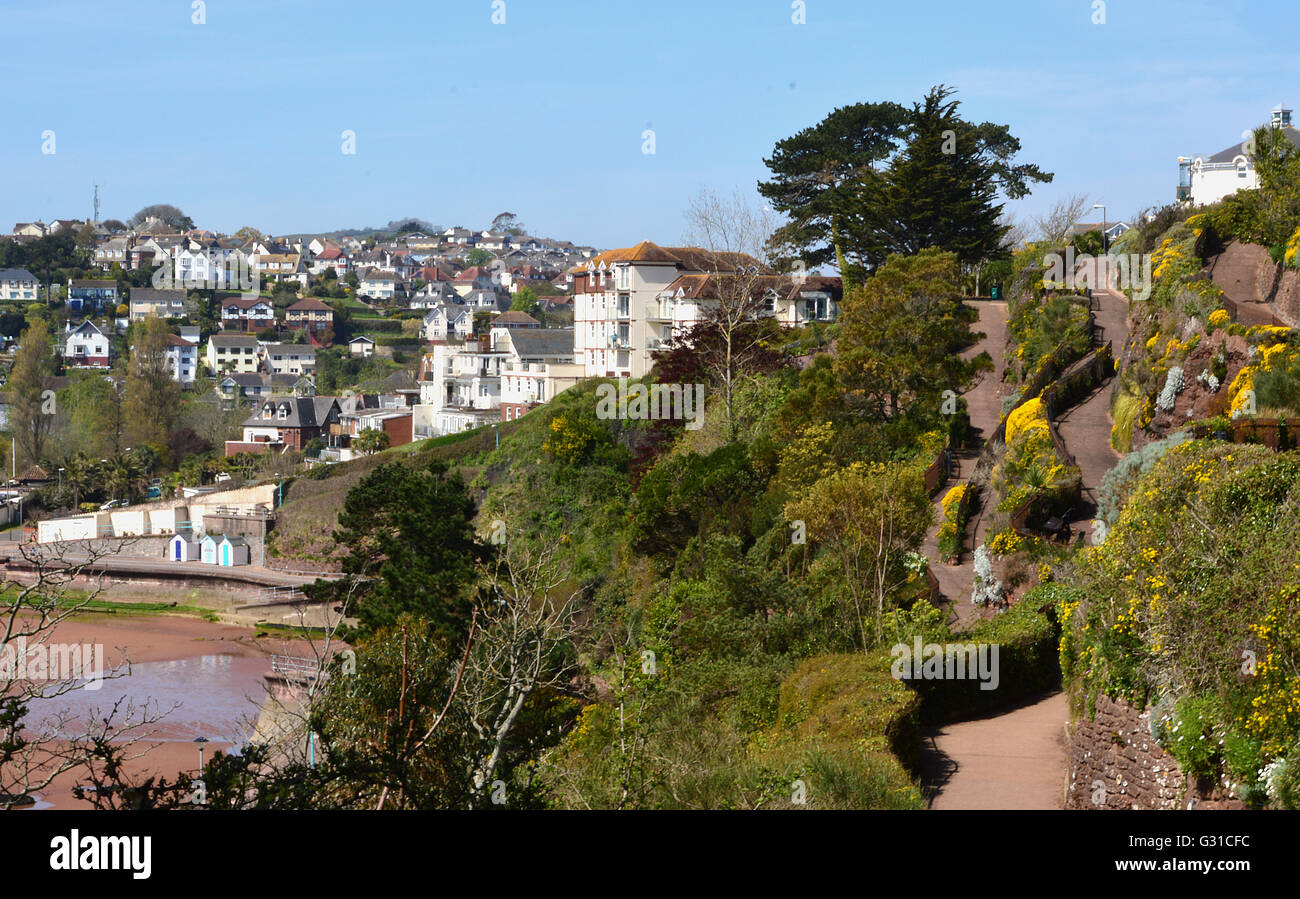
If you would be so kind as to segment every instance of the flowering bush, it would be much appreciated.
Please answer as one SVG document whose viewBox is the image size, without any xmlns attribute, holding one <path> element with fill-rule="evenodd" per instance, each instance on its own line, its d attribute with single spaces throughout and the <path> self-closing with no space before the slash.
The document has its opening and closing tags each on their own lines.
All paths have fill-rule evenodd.
<svg viewBox="0 0 1300 899">
<path fill-rule="evenodd" d="M 1045 415 L 1045 409 L 1041 397 L 1035 397 L 1016 408 L 1007 419 L 1006 430 L 1006 441 L 1008 445 L 1015 444 L 1022 435 L 1035 431 L 1048 432 L 1048 425 Z"/>
<path fill-rule="evenodd" d="M 1212 331 L 1226 327 L 1231 321 L 1229 313 L 1224 309 L 1216 309 L 1208 316 L 1208 323 Z"/>
<path fill-rule="evenodd" d="M 1267 768 L 1279 757 L 1299 763 L 1297 736 L 1300 732 L 1300 586 L 1295 585 L 1296 559 L 1300 557 L 1300 509 L 1292 499 L 1300 489 L 1300 453 L 1276 453 L 1264 447 L 1192 440 L 1171 447 L 1134 485 L 1104 543 L 1081 552 L 1067 578 L 1080 603 L 1062 611 L 1062 665 L 1073 690 L 1084 697 L 1103 693 L 1143 705 L 1161 699 L 1152 715 L 1157 736 L 1189 773 L 1228 778 L 1239 796 L 1249 802 L 1283 805 L 1294 801 L 1282 780 L 1270 792 L 1264 772 L 1289 774 L 1286 767 Z M 1132 454 L 1117 467 L 1132 470 L 1142 454 Z M 1206 566 L 1211 557 L 1226 563 Z M 1103 489 L 1103 516 L 1109 502 Z"/>
<path fill-rule="evenodd" d="M 1032 544 L 1031 540 L 1022 536 L 1009 527 L 996 533 L 985 542 L 992 554 L 999 556 L 1007 556 L 1029 548 Z"/>
<path fill-rule="evenodd" d="M 940 551 L 947 557 L 951 558 L 960 555 L 965 526 L 965 499 L 970 488 L 968 484 L 959 484 L 950 489 L 941 501 L 941 507 L 943 516 L 937 536 L 937 540 Z"/>
</svg>

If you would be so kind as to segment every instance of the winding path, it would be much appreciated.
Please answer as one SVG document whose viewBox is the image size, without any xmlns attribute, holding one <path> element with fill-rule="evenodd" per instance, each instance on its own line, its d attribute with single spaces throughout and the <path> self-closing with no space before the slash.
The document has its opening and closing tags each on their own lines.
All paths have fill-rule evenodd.
<svg viewBox="0 0 1300 899">
<path fill-rule="evenodd" d="M 995 370 L 984 375 L 964 396 L 974 432 L 970 448 L 953 453 L 952 484 L 964 483 L 973 474 L 976 462 L 986 439 L 996 428 L 1000 420 L 1008 310 L 1006 301 L 970 301 L 980 316 L 974 328 L 986 335 L 962 355 L 968 360 L 987 350 L 993 359 Z M 975 609 L 970 600 L 973 578 L 973 563 L 969 552 L 964 553 L 960 565 L 950 565 L 932 561 L 941 558 L 936 541 L 941 520 L 938 502 L 952 486 L 945 486 L 936 499 L 936 520 L 927 534 L 921 551 L 933 562 L 931 568 L 939 582 L 941 593 L 949 605 L 950 623 L 959 627 L 973 617 Z M 965 547 L 977 545 L 983 538 L 984 518 L 976 517 L 968 523 Z"/>
<path fill-rule="evenodd" d="M 927 732 L 922 745 L 922 787 L 934 810 L 1061 809 L 1066 769 L 1065 726 L 1068 720 L 1068 705 L 1064 692 L 1058 692 L 1027 702 L 1001 714 L 949 724 Z"/>
<path fill-rule="evenodd" d="M 1060 691 L 1022 703 L 1000 714 L 945 725 L 926 732 L 922 748 L 922 785 L 933 809 L 1062 809 L 1066 766 L 1065 729 L 1069 714 L 1066 696 Z M 1109 379 L 1082 402 L 1057 418 L 1058 430 L 1081 470 L 1085 497 L 1094 505 L 1102 477 L 1119 459 L 1110 446 Z M 974 352 L 987 347 L 998 362 L 998 375 L 980 382 L 967 396 L 973 424 L 987 434 L 995 428 L 1000 416 L 1001 355 L 1005 339 L 1006 309 L 981 306 L 980 328 L 989 335 Z M 1093 293 L 1100 341 L 1110 341 L 1118 359 L 1127 331 L 1127 300 L 1120 294 L 1104 290 Z M 969 597 L 973 572 L 969 561 L 959 566 L 934 565 L 944 596 L 950 599 L 959 626 L 972 615 Z M 1092 516 L 1093 508 L 1076 510 L 1075 521 L 1081 524 Z M 972 546 L 984 538 L 977 518 Z M 937 547 L 928 539 L 926 549 L 931 558 L 937 558 Z"/>
<path fill-rule="evenodd" d="M 1112 379 L 1107 379 L 1085 399 L 1056 417 L 1057 429 L 1068 450 L 1081 470 L 1084 504 L 1073 513 L 1071 527 L 1090 532 L 1090 523 L 1095 513 L 1098 491 L 1103 477 L 1120 459 L 1110 443 L 1112 421 L 1109 412 Z M 1122 294 L 1104 290 L 1093 292 L 1096 322 L 1099 330 L 1098 339 L 1100 343 L 1111 342 L 1115 358 L 1120 358 L 1127 332 L 1128 302 Z"/>
</svg>

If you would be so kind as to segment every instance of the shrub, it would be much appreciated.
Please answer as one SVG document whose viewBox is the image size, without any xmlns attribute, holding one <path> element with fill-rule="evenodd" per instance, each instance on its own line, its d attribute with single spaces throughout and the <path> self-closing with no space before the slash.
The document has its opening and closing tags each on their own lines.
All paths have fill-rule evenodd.
<svg viewBox="0 0 1300 899">
<path fill-rule="evenodd" d="M 1129 453 L 1104 475 L 1099 488 L 1097 515 L 1111 527 L 1117 522 L 1124 505 L 1136 482 L 1152 468 L 1169 449 L 1191 439 L 1191 434 L 1181 430 L 1164 439 L 1147 444 L 1140 450 Z"/>
<path fill-rule="evenodd" d="M 993 571 L 992 556 L 987 546 L 982 545 L 975 550 L 973 563 L 974 569 L 974 577 L 972 593 L 972 603 L 977 606 L 1001 604 L 1005 597 L 1005 589 Z"/>
<path fill-rule="evenodd" d="M 1168 412 L 1173 411 L 1176 401 L 1177 395 L 1183 390 L 1184 384 L 1183 369 L 1177 365 L 1168 370 L 1163 388 L 1155 402 L 1155 407 L 1161 411 Z"/>
</svg>

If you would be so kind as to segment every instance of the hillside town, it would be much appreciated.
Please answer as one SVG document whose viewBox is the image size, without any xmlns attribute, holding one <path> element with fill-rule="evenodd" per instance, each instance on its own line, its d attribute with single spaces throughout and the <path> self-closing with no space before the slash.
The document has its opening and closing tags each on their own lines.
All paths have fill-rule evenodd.
<svg viewBox="0 0 1300 899">
<path fill-rule="evenodd" d="M 870 820 L 942 825 L 944 811 L 1020 813 L 961 822 L 1025 824 L 987 868 L 1042 882 L 1154 871 L 1286 874 L 1287 817 L 1257 812 L 1300 810 L 1300 148 L 1278 0 L 1186 10 L 1166 3 L 862 5 L 837 0 L 685 4 L 271 4 L 196 0 L 124 10 L 71 0 L 0 10 L 13 94 L 0 166 L 0 804 L 12 876 L 38 872 L 42 887 L 155 879 L 181 889 L 333 887 L 493 857 L 505 873 L 554 871 L 558 847 L 509 826 L 562 820 L 580 880 L 619 883 L 665 853 L 657 811 L 727 812 L 731 824 L 763 811 L 840 811 L 842 816 L 763 816 L 793 864 L 762 857 L 718 868 L 747 874 L 845 855 L 865 844 L 842 813 L 938 812 Z M 866 837 L 886 870 L 958 870 L 916 827 L 881 827 Z M 589 840 L 585 820 L 620 823 Z"/>
</svg>

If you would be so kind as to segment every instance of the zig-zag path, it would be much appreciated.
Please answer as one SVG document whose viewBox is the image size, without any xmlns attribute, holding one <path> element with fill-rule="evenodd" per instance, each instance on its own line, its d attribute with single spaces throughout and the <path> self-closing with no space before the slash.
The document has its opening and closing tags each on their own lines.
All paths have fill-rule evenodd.
<svg viewBox="0 0 1300 899">
<path fill-rule="evenodd" d="M 928 732 L 922 748 L 922 783 L 933 809 L 1061 809 L 1066 771 L 1065 726 L 1069 716 L 1066 695 L 1059 691 L 1025 702 L 999 714 L 948 724 Z M 1119 459 L 1110 446 L 1109 381 L 1056 420 L 1060 434 L 1081 470 L 1086 505 L 1074 514 L 1074 527 L 1086 527 L 1102 477 Z M 979 302 L 979 328 L 987 336 L 969 352 L 974 355 L 986 348 L 995 359 L 996 371 L 985 378 L 966 395 L 973 426 L 980 431 L 976 450 L 962 456 L 954 473 L 959 482 L 969 477 L 983 440 L 996 428 L 1001 412 L 1002 353 L 1005 346 L 1007 309 L 1005 303 Z M 958 566 L 932 565 L 958 628 L 974 616 L 970 600 L 973 569 L 969 560 Z M 1117 358 L 1121 353 L 1126 332 L 1127 302 L 1121 294 L 1104 290 L 1093 293 L 1099 342 L 1111 341 Z M 966 546 L 979 546 L 987 516 L 981 516 L 968 527 Z M 927 537 L 925 552 L 933 560 L 939 558 L 934 537 L 935 527 Z"/>
</svg>

